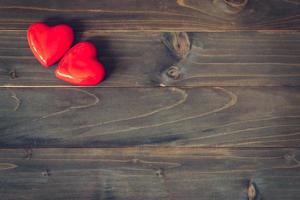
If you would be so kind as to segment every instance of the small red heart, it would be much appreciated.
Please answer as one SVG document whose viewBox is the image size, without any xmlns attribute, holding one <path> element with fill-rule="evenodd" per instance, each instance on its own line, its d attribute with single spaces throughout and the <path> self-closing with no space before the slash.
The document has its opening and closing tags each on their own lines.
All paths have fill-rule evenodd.
<svg viewBox="0 0 300 200">
<path fill-rule="evenodd" d="M 55 71 L 56 77 L 60 79 L 75 85 L 88 86 L 96 85 L 102 81 L 105 75 L 105 71 L 104 67 L 97 59 L 97 51 L 95 47 L 92 43 L 86 42 L 80 42 L 69 50 L 60 62 L 58 66 Z"/>
<path fill-rule="evenodd" d="M 48 67 L 52 65 L 58 61 L 67 51 L 71 46 L 73 42 L 74 36 L 73 30 L 68 26 L 63 24 L 51 27 L 50 27 L 43 23 L 35 23 L 28 28 L 27 37 L 29 45 L 32 51 L 35 56 L 43 66 Z"/>
</svg>

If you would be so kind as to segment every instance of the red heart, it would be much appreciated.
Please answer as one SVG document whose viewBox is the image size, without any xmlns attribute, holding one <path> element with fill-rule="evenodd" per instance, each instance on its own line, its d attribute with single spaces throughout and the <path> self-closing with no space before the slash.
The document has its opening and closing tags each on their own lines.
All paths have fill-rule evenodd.
<svg viewBox="0 0 300 200">
<path fill-rule="evenodd" d="M 43 66 L 48 67 L 52 65 L 58 61 L 67 51 L 71 46 L 73 42 L 74 34 L 72 29 L 68 26 L 63 24 L 51 27 L 50 27 L 43 23 L 35 23 L 30 26 L 27 33 L 27 37 L 29 45 L 32 51 L 35 56 Z"/>
<path fill-rule="evenodd" d="M 86 42 L 80 42 L 69 50 L 60 62 L 58 66 L 55 71 L 56 77 L 60 79 L 75 85 L 88 86 L 96 85 L 102 81 L 105 75 L 105 70 L 103 66 L 97 59 L 97 51 L 95 47 L 92 43 Z"/>
</svg>

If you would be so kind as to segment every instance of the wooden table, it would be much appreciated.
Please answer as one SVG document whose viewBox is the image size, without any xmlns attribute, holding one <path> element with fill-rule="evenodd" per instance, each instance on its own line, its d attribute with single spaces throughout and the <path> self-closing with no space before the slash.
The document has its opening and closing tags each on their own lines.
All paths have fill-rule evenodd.
<svg viewBox="0 0 300 200">
<path fill-rule="evenodd" d="M 21 0 L 0 0 L 0 200 L 99 200 L 156 200 L 160 199 L 179 200 L 233 200 L 246 199 L 298 200 L 300 195 L 300 47 L 300 2 L 296 0 L 98 0 L 51 0 L 47 1 Z M 107 68 L 108 74 L 105 81 L 100 86 L 87 88 L 71 86 L 55 78 L 53 74 L 55 67 L 44 69 L 33 57 L 26 40 L 26 28 L 35 21 L 44 21 L 49 24 L 68 23 L 76 30 L 76 41 L 93 41 L 99 50 L 99 58 Z"/>
</svg>

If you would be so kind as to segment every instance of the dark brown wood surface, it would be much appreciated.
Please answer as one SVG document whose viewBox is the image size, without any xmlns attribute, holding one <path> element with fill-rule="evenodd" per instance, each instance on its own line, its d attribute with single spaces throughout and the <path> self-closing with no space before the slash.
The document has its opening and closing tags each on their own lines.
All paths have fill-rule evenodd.
<svg viewBox="0 0 300 200">
<path fill-rule="evenodd" d="M 98 87 L 144 87 L 165 85 L 190 86 L 300 86 L 300 33 L 260 33 L 256 32 L 202 33 L 187 33 L 190 44 L 185 51 L 183 42 L 179 43 L 184 47 L 174 50 L 173 34 L 167 33 L 104 33 L 92 31 L 77 33 L 77 40 L 89 40 L 96 44 L 99 51 L 99 58 L 105 65 L 108 71 L 107 79 Z M 68 84 L 56 79 L 53 74 L 55 66 L 47 70 L 40 65 L 28 48 L 25 31 L 6 32 L 0 30 L 0 62 L 1 66 L 0 73 L 0 86 L 68 86 Z M 176 67 L 179 74 L 178 78 L 169 75 L 169 71 L 172 67 Z M 187 54 L 183 58 L 176 54 L 182 50 Z"/>
<path fill-rule="evenodd" d="M 43 20 L 54 23 L 58 21 L 63 21 L 71 24 L 78 30 L 89 30 L 93 29 L 111 32 L 114 31 L 168 31 L 215 31 L 242 30 L 299 30 L 300 10 L 300 5 L 298 0 L 162 0 L 101 0 L 89 0 L 88 2 L 79 0 L 53 0 L 49 1 L 19 0 L 0 0 L 0 29 L 23 30 L 27 28 L 30 23 Z"/>
<path fill-rule="evenodd" d="M 261 200 L 265 199 L 282 200 L 294 200 L 299 198 L 300 176 L 299 163 L 300 155 L 299 149 L 243 149 L 237 150 L 225 148 L 218 149 L 196 148 L 159 148 L 91 149 L 46 149 L 8 150 L 4 149 L 0 150 L 0 187 L 1 198 L 8 200 L 22 199 L 27 200 L 54 199 L 59 200 L 72 199 L 76 200 L 89 199 L 116 199 L 137 200 L 178 199 L 182 200 L 211 199 L 252 199 Z"/>
<path fill-rule="evenodd" d="M 212 147 L 299 147 L 300 135 L 300 109 L 299 105 L 300 99 L 300 93 L 299 88 L 273 87 L 231 87 L 183 88 L 169 87 L 167 88 L 37 88 L 1 88 L 0 93 L 2 107 L 0 111 L 1 120 L 0 125 L 1 134 L 0 145 L 4 147 L 116 147 L 144 145 L 186 145 Z"/>
<path fill-rule="evenodd" d="M 280 200 L 298 200 L 300 195 L 300 152 L 300 4 L 299 0 L 104 0 L 52 0 L 46 1 L 0 0 L 0 200 L 122 200 L 192 200 L 196 199 L 211 200 L 261 200 L 265 199 Z M 93 42 L 99 51 L 98 57 L 105 65 L 108 75 L 102 84 L 94 88 L 75 87 L 58 80 L 53 76 L 54 66 L 46 70 L 34 59 L 26 41 L 26 29 L 32 22 L 43 21 L 51 25 L 65 23 L 75 28 L 76 42 L 86 40 Z"/>
</svg>

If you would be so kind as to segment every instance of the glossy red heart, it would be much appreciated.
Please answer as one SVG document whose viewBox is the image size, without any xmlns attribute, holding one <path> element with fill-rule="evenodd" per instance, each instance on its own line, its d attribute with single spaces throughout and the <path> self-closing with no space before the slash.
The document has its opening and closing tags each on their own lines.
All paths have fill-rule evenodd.
<svg viewBox="0 0 300 200">
<path fill-rule="evenodd" d="M 73 42 L 74 36 L 73 30 L 68 26 L 63 24 L 51 27 L 50 27 L 43 23 L 35 23 L 30 26 L 27 33 L 27 37 L 30 48 L 34 55 L 43 66 L 48 67 L 52 65 L 58 61 L 68 50 L 71 46 Z"/>
<path fill-rule="evenodd" d="M 92 43 L 86 42 L 79 42 L 67 52 L 63 58 L 59 63 L 58 67 L 56 68 L 55 73 L 56 77 L 60 79 L 75 85 L 86 86 L 91 86 L 96 85 L 101 82 L 104 78 L 105 74 L 105 70 L 103 65 L 97 60 L 97 51 L 95 47 Z"/>
</svg>

